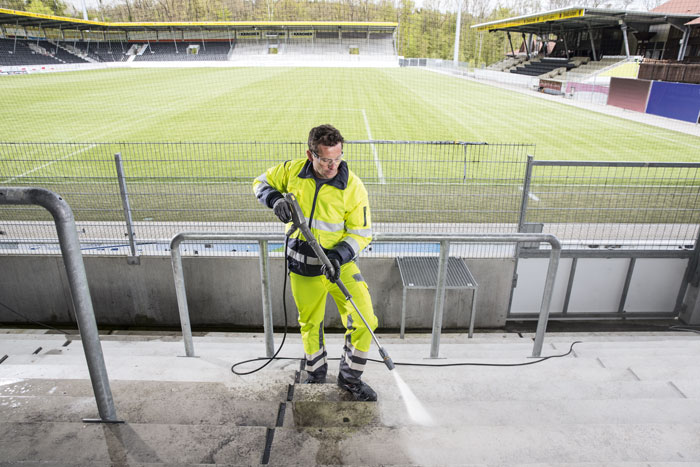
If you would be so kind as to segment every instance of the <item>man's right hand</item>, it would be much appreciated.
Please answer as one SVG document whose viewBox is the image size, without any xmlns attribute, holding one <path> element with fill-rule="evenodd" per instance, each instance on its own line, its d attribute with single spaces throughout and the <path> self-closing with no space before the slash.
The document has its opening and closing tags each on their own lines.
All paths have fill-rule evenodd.
<svg viewBox="0 0 700 467">
<path fill-rule="evenodd" d="M 292 214 L 291 209 L 288 203 L 285 198 L 281 198 L 277 200 L 273 206 L 273 211 L 278 218 L 284 223 L 288 223 L 292 221 Z"/>
</svg>

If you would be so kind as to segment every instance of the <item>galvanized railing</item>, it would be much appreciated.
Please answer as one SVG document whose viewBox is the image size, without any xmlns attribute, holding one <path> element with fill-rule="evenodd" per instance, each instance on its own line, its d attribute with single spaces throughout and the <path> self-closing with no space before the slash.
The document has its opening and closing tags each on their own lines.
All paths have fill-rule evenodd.
<svg viewBox="0 0 700 467">
<path fill-rule="evenodd" d="M 54 219 L 59 240 L 72 298 L 75 308 L 81 339 L 98 408 L 100 420 L 84 419 L 84 421 L 95 421 L 115 423 L 121 422 L 117 418 L 96 323 L 93 306 L 72 210 L 62 197 L 46 189 L 25 187 L 7 188 L 0 187 L 0 205 L 37 205 L 43 207 L 50 212 Z"/>
<path fill-rule="evenodd" d="M 438 358 L 446 284 L 448 258 L 451 243 L 549 243 L 551 247 L 545 284 L 532 354 L 532 357 L 540 357 L 547 324 L 555 279 L 561 252 L 561 244 L 555 236 L 547 234 L 428 234 L 378 233 L 374 235 L 374 242 L 440 242 L 440 252 L 433 320 L 430 358 Z M 265 233 L 225 233 L 183 232 L 174 236 L 170 243 L 172 265 L 185 350 L 188 357 L 195 357 L 180 249 L 181 242 L 188 240 L 197 240 L 214 241 L 220 240 L 255 241 L 259 242 L 260 260 L 260 270 L 262 286 L 263 320 L 266 348 L 266 356 L 271 357 L 274 353 L 274 348 L 269 273 L 269 261 L 267 246 L 269 241 L 284 241 L 284 235 Z M 473 329 L 474 311 L 470 318 L 470 329 Z"/>
</svg>

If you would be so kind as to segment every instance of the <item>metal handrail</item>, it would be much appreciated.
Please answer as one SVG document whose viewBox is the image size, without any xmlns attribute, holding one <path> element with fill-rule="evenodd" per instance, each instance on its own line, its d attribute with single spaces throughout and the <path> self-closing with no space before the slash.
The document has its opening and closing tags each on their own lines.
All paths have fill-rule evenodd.
<svg viewBox="0 0 700 467">
<path fill-rule="evenodd" d="M 99 413 L 101 420 L 84 419 L 84 421 L 96 421 L 114 423 L 120 422 L 117 418 L 96 323 L 95 316 L 73 213 L 67 202 L 57 194 L 44 188 L 22 187 L 0 187 L 0 204 L 17 205 L 39 205 L 48 210 L 54 218 L 64 263 L 77 318 L 78 326 Z"/>
<path fill-rule="evenodd" d="M 258 241 L 260 248 L 260 269 L 262 288 L 263 314 L 263 321 L 267 356 L 271 357 L 274 352 L 272 316 L 268 263 L 268 256 L 267 245 L 268 241 L 284 241 L 284 234 L 256 233 L 226 233 L 182 232 L 175 235 L 170 241 L 171 259 L 184 344 L 187 357 L 195 357 L 194 351 L 185 286 L 181 254 L 179 246 L 183 240 L 201 240 L 208 241 L 225 240 Z"/>
<path fill-rule="evenodd" d="M 379 242 L 440 242 L 440 257 L 439 261 L 431 346 L 431 358 L 437 358 L 442 320 L 450 243 L 522 243 L 526 242 L 549 243 L 551 247 L 549 261 L 532 354 L 532 357 L 540 357 L 550 309 L 556 274 L 561 253 L 561 244 L 556 236 L 549 234 L 519 233 L 515 234 L 463 234 L 375 233 L 373 240 Z M 260 256 L 263 304 L 263 317 L 267 354 L 270 358 L 273 354 L 272 314 L 270 305 L 269 276 L 267 241 L 284 241 L 284 235 L 259 232 L 232 233 L 183 232 L 174 236 L 170 241 L 171 258 L 185 350 L 188 357 L 195 357 L 184 280 L 181 255 L 179 245 L 184 240 L 234 240 L 257 241 L 260 245 Z"/>
</svg>

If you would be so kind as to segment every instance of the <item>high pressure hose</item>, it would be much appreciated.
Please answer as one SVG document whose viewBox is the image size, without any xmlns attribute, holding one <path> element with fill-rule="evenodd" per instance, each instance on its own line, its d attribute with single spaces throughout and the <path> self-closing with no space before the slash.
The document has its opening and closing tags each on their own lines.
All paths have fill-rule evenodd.
<svg viewBox="0 0 700 467">
<path fill-rule="evenodd" d="M 231 371 L 235 374 L 241 376 L 252 374 L 264 368 L 274 360 L 301 360 L 304 358 L 292 357 L 277 357 L 284 345 L 287 335 L 288 320 L 286 302 L 286 289 L 288 273 L 287 262 L 288 240 L 298 228 L 305 237 L 326 267 L 333 271 L 334 269 L 324 252 L 310 231 L 300 208 L 293 194 L 287 192 L 285 196 L 292 209 L 293 225 L 287 233 L 285 239 L 284 259 L 285 263 L 282 299 L 284 314 L 284 332 L 282 341 L 279 347 L 272 357 L 259 357 L 234 363 L 231 367 Z M 542 362 L 552 358 L 564 357 L 572 353 L 574 346 L 581 341 L 573 341 L 567 353 L 548 356 L 522 363 L 477 363 L 465 362 L 438 364 L 428 364 L 393 362 L 387 351 L 382 347 L 377 338 L 369 326 L 364 317 L 355 304 L 349 292 L 340 279 L 336 283 L 358 313 L 378 347 L 381 360 L 367 359 L 368 361 L 385 364 L 390 371 L 394 369 L 395 365 L 429 367 L 472 366 L 513 367 L 530 365 Z M 256 361 L 266 361 L 259 368 L 243 372 L 235 370 L 237 366 Z M 340 360 L 340 358 L 330 358 L 327 360 Z"/>
<path fill-rule="evenodd" d="M 242 364 L 266 359 L 264 358 L 259 358 L 251 359 L 234 363 L 231 367 L 231 371 L 235 374 L 241 376 L 251 374 L 261 370 L 278 357 L 277 357 L 284 345 L 287 335 L 288 320 L 287 313 L 286 300 L 287 270 L 287 261 L 286 261 L 288 245 L 288 240 L 291 235 L 296 229 L 292 228 L 285 237 L 284 262 L 285 266 L 284 271 L 283 292 L 282 297 L 284 316 L 284 332 L 282 340 L 279 347 L 272 357 L 269 357 L 265 363 L 256 369 L 244 372 L 237 371 L 236 367 Z"/>
</svg>

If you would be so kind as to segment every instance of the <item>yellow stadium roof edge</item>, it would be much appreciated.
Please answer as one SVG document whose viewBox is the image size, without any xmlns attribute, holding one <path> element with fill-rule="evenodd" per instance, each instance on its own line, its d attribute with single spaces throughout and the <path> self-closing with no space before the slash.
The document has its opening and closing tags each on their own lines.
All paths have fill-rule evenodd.
<svg viewBox="0 0 700 467">
<path fill-rule="evenodd" d="M 555 21 L 561 19 L 584 16 L 585 12 L 585 8 L 581 7 L 567 7 L 567 8 L 510 18 L 474 25 L 471 27 L 481 31 L 496 29 L 500 29 L 530 24 L 542 23 L 550 21 Z"/>
<path fill-rule="evenodd" d="M 51 27 L 52 23 L 56 26 L 73 26 L 79 29 L 99 28 L 110 29 L 168 28 L 177 27 L 298 27 L 330 26 L 363 27 L 375 27 L 394 28 L 398 27 L 398 23 L 390 22 L 335 22 L 313 21 L 239 21 L 175 22 L 104 22 L 41 14 L 0 8 L 0 23 L 10 24 L 18 23 L 24 26 L 34 27 L 38 26 Z"/>
<path fill-rule="evenodd" d="M 700 16 L 696 14 L 672 14 L 644 11 L 591 8 L 580 6 L 572 6 L 564 8 L 482 23 L 470 27 L 479 31 L 488 31 L 507 30 L 523 32 L 534 32 L 535 25 L 551 24 L 556 22 L 573 26 L 581 25 L 606 26 L 616 23 L 622 19 L 632 20 L 645 23 L 654 24 L 663 23 L 671 19 L 690 19 Z"/>
</svg>

